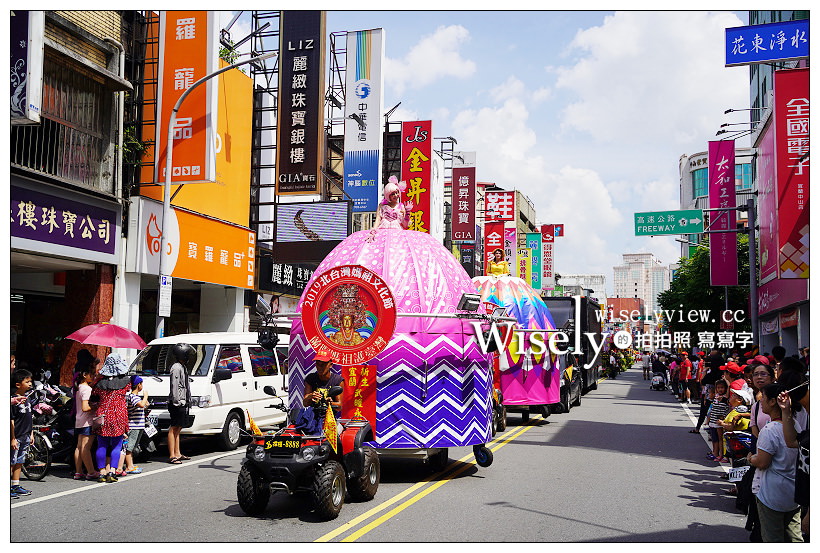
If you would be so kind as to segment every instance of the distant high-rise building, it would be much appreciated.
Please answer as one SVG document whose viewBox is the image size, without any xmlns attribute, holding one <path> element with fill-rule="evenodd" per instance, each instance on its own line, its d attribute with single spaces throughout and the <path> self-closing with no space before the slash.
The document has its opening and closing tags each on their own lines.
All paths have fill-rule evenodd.
<svg viewBox="0 0 820 553">
<path fill-rule="evenodd" d="M 632 254 L 622 254 L 623 264 L 613 267 L 614 275 L 614 298 L 637 298 L 643 300 L 650 313 L 660 308 L 657 302 L 658 295 L 670 287 L 670 267 L 663 264 L 651 253 L 636 253 Z"/>
<path fill-rule="evenodd" d="M 602 274 L 565 274 L 561 273 L 559 283 L 565 290 L 569 287 L 576 286 L 582 289 L 587 289 L 592 291 L 591 296 L 601 303 L 604 303 L 607 297 L 606 290 L 606 277 Z"/>
</svg>

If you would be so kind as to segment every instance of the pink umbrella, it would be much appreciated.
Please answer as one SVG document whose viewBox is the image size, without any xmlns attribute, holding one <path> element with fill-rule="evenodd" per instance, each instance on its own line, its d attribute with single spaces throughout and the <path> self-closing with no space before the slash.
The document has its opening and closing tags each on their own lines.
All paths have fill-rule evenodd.
<svg viewBox="0 0 820 553">
<path fill-rule="evenodd" d="M 127 328 L 109 323 L 98 323 L 85 326 L 65 338 L 77 341 L 84 344 L 88 344 L 106 346 L 114 348 L 128 348 L 141 349 L 145 348 L 147 344 L 134 332 Z"/>
</svg>

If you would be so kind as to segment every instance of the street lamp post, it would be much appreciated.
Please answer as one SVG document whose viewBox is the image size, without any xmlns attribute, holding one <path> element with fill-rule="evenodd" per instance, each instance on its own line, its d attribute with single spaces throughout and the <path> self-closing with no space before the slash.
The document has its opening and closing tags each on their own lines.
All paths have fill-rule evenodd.
<svg viewBox="0 0 820 553">
<path fill-rule="evenodd" d="M 166 222 L 170 221 L 171 209 L 170 203 L 173 168 L 172 164 L 173 150 L 173 135 L 176 124 L 177 114 L 183 102 L 193 89 L 210 79 L 236 67 L 277 56 L 278 52 L 274 51 L 242 61 L 234 63 L 206 75 L 195 82 L 186 90 L 182 94 L 175 103 L 170 116 L 168 127 L 163 194 L 162 229 L 160 239 L 159 284 L 164 276 L 168 276 L 168 256 L 166 252 L 167 243 Z M 155 337 L 159 338 L 164 335 L 165 317 L 160 314 L 160 302 L 158 293 L 156 332 Z"/>
</svg>

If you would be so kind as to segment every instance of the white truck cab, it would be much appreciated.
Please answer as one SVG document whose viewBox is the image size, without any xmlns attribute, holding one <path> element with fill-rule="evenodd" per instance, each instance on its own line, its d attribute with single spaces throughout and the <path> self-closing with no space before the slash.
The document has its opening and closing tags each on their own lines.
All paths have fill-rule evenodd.
<svg viewBox="0 0 820 553">
<path fill-rule="evenodd" d="M 285 422 L 286 414 L 277 409 L 267 408 L 275 399 L 262 391 L 265 386 L 273 387 L 286 404 L 288 399 L 287 387 L 289 324 L 277 325 L 278 345 L 271 351 L 257 344 L 258 333 L 205 333 L 183 334 L 155 339 L 144 348 L 130 366 L 129 374 L 139 374 L 143 379 L 143 389 L 149 395 L 150 411 L 147 418 L 158 430 L 165 431 L 169 427 L 170 419 L 167 409 L 167 403 L 170 387 L 170 367 L 175 361 L 171 354 L 172 345 L 179 343 L 188 343 L 195 349 L 195 355 L 191 355 L 187 363 L 192 404 L 188 415 L 193 415 L 193 425 L 182 429 L 181 434 L 218 436 L 222 447 L 227 450 L 235 449 L 241 440 L 240 429 L 248 429 L 248 412 L 261 429 Z"/>
</svg>

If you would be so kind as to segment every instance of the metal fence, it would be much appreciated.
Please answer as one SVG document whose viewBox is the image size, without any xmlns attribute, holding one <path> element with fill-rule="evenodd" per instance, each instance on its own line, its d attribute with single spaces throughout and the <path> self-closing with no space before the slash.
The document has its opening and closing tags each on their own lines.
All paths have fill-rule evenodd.
<svg viewBox="0 0 820 553">
<path fill-rule="evenodd" d="M 43 94 L 40 125 L 11 126 L 11 164 L 36 172 L 52 176 L 82 186 L 105 192 L 112 193 L 111 158 L 105 154 L 111 148 L 112 104 L 112 94 L 96 76 L 63 58 L 47 56 L 44 61 Z"/>
</svg>

